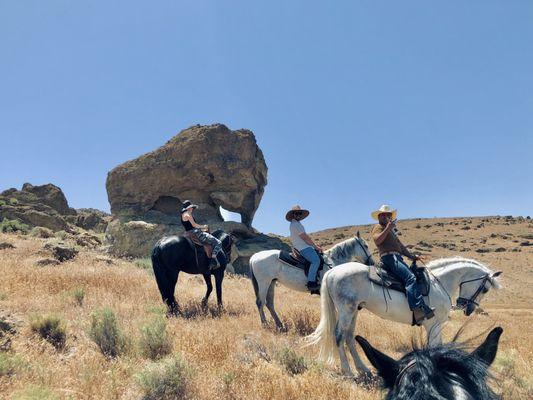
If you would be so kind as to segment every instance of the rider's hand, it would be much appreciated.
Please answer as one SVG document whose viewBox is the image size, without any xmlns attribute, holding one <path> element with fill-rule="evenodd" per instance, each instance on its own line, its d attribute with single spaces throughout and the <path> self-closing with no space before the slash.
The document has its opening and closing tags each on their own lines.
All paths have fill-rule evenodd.
<svg viewBox="0 0 533 400">
<path fill-rule="evenodd" d="M 396 220 L 390 220 L 387 224 L 386 229 L 392 230 L 396 225 Z"/>
<path fill-rule="evenodd" d="M 420 254 L 417 254 L 413 256 L 413 261 L 425 261 L 425 256 L 424 256 Z"/>
</svg>

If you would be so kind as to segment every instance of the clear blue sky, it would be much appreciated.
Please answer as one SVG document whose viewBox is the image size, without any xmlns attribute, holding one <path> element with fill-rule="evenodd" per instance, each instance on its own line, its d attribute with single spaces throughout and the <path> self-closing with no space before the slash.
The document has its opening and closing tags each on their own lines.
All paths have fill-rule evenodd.
<svg viewBox="0 0 533 400">
<path fill-rule="evenodd" d="M 268 184 L 253 225 L 265 232 L 286 233 L 285 211 L 296 202 L 312 211 L 305 224 L 310 231 L 337 226 L 370 222 L 369 212 L 385 202 L 399 208 L 399 218 L 501 214 L 528 215 L 533 213 L 533 2 L 529 0 L 413 1 L 220 1 L 142 1 L 0 0 L 0 189 L 51 182 L 61 186 L 72 206 L 109 209 L 105 187 L 106 173 L 115 166 L 159 146 L 182 129 L 194 124 L 224 123 L 232 129 L 248 128 L 254 131 L 269 167 Z"/>
</svg>

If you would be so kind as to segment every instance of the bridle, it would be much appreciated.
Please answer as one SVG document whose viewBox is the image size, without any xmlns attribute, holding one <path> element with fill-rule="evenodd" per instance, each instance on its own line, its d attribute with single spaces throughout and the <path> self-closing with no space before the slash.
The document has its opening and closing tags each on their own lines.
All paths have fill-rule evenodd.
<svg viewBox="0 0 533 400">
<path fill-rule="evenodd" d="M 365 265 L 371 265 L 370 262 L 372 260 L 372 256 L 371 255 L 367 250 L 365 246 L 361 243 L 361 239 L 358 237 L 356 237 L 356 241 L 362 249 L 365 254 L 366 258 L 366 259 L 364 262 Z"/>
<path fill-rule="evenodd" d="M 490 283 L 490 276 L 488 273 L 483 276 L 478 278 L 467 280 L 460 283 L 459 288 L 459 295 L 460 295 L 462 287 L 464 284 L 481 280 L 482 282 L 474 293 L 469 299 L 459 296 L 457 299 L 457 306 L 463 308 L 463 309 L 467 307 L 471 304 L 473 304 L 478 307 L 479 305 L 477 301 L 476 301 L 481 293 L 485 294 L 490 290 L 485 285 L 488 280 Z"/>
<path fill-rule="evenodd" d="M 416 359 L 413 359 L 409 361 L 407 365 L 404 366 L 399 372 L 395 380 L 395 382 L 394 386 L 397 387 L 398 387 L 404 377 L 406 373 L 416 365 Z"/>
</svg>

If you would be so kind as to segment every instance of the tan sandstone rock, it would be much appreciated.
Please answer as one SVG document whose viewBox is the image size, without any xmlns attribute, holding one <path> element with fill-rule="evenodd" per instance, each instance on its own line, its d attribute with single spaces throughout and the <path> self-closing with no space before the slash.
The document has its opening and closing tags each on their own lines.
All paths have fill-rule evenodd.
<svg viewBox="0 0 533 400">
<path fill-rule="evenodd" d="M 219 205 L 230 211 L 240 213 L 244 224 L 250 226 L 264 191 L 267 180 L 267 167 L 262 154 L 251 131 L 245 129 L 232 131 L 220 123 L 207 126 L 194 126 L 182 131 L 160 148 L 118 166 L 109 172 L 106 184 L 112 215 L 131 219 L 139 219 L 163 223 L 161 214 L 173 216 L 179 213 L 182 201 L 188 199 L 201 206 L 197 211 L 198 219 L 210 223 L 223 220 L 219 212 Z"/>
</svg>

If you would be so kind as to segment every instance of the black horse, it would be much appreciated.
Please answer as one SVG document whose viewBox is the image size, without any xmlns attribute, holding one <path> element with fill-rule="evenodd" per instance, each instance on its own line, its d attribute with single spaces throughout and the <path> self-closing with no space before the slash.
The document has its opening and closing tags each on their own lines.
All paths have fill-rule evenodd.
<svg viewBox="0 0 533 400">
<path fill-rule="evenodd" d="M 223 307 L 222 296 L 222 282 L 224 277 L 225 267 L 220 267 L 211 271 L 209 269 L 209 260 L 202 246 L 192 245 L 186 238 L 179 236 L 173 236 L 160 239 L 154 246 L 151 257 L 154 272 L 158 287 L 164 302 L 167 306 L 169 315 L 178 315 L 181 311 L 174 295 L 176 285 L 180 271 L 191 274 L 202 274 L 205 280 L 207 286 L 207 290 L 202 302 L 202 306 L 205 310 L 207 306 L 208 299 L 213 289 L 211 279 L 211 275 L 215 275 L 215 281 L 218 305 L 220 309 Z M 222 248 L 229 262 L 232 242 L 232 237 L 219 229 L 211 234 L 222 241 Z"/>
<path fill-rule="evenodd" d="M 477 349 L 470 353 L 454 343 L 442 345 L 435 347 L 415 350 L 405 355 L 398 362 L 374 348 L 362 336 L 356 336 L 356 340 L 360 344 L 369 360 L 376 369 L 383 380 L 384 386 L 388 391 L 386 400 L 402 400 L 406 399 L 415 400 L 441 400 L 460 399 L 471 400 L 476 399 L 491 400 L 500 398 L 491 389 L 487 383 L 489 375 L 488 369 L 494 360 L 497 352 L 499 340 L 503 330 L 500 326 L 490 332 L 485 340 Z"/>
</svg>

